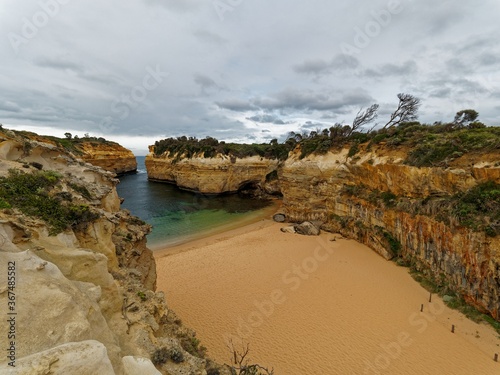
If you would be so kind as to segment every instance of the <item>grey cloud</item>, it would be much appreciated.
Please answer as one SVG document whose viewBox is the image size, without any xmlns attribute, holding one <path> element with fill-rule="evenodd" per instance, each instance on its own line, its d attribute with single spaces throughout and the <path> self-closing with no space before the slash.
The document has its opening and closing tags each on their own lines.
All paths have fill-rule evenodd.
<svg viewBox="0 0 500 375">
<path fill-rule="evenodd" d="M 256 109 L 256 106 L 252 104 L 247 101 L 236 99 L 230 99 L 226 100 L 218 101 L 215 104 L 221 108 L 230 110 L 231 111 L 240 112 L 244 112 L 254 110 Z"/>
<path fill-rule="evenodd" d="M 488 52 L 487 52 L 478 56 L 478 60 L 481 66 L 492 66 L 496 65 L 500 63 L 500 58 L 498 55 Z"/>
<path fill-rule="evenodd" d="M 346 106 L 355 106 L 364 105 L 374 100 L 362 89 L 354 91 L 347 91 L 340 93 L 324 93 L 308 90 L 288 89 L 277 94 L 275 98 L 268 101 L 260 101 L 261 106 L 268 109 L 291 108 L 299 110 L 316 110 L 320 111 L 341 109 Z"/>
<path fill-rule="evenodd" d="M 407 61 L 400 64 L 387 63 L 377 68 L 368 69 L 364 71 L 363 75 L 374 78 L 378 78 L 392 76 L 406 76 L 417 73 L 417 64 L 413 61 Z"/>
<path fill-rule="evenodd" d="M 249 120 L 260 123 L 271 123 L 279 125 L 283 125 L 286 124 L 283 120 L 273 115 L 266 114 L 262 114 L 260 115 L 256 115 L 246 118 Z"/>
<path fill-rule="evenodd" d="M 84 69 L 81 65 L 71 61 L 66 60 L 62 58 L 58 59 L 53 59 L 45 57 L 35 62 L 38 66 L 46 68 L 54 69 L 59 70 L 68 70 L 73 71 L 79 73 L 83 73 Z"/>
<path fill-rule="evenodd" d="M 214 80 L 207 76 L 199 74 L 196 74 L 194 78 L 194 82 L 201 87 L 202 91 L 204 92 L 209 89 L 215 88 L 219 88 L 217 84 Z"/>
<path fill-rule="evenodd" d="M 197 30 L 193 33 L 200 41 L 216 45 L 224 45 L 228 43 L 228 40 L 215 33 L 205 30 Z"/>
<path fill-rule="evenodd" d="M 4 102 L 0 102 L 0 111 L 9 112 L 13 112 L 17 113 L 21 112 L 21 110 L 20 106 L 16 103 L 9 101 L 2 101 Z"/>
<path fill-rule="evenodd" d="M 190 12 L 195 10 L 199 8 L 204 4 L 199 0 L 181 0 L 183 1 L 175 0 L 145 0 L 145 3 L 149 5 L 153 5 L 165 7 L 166 9 L 175 11 L 180 12 Z"/>
<path fill-rule="evenodd" d="M 337 93 L 330 93 L 318 92 L 311 90 L 302 90 L 289 88 L 268 97 L 253 98 L 248 101 L 234 100 L 217 103 L 219 107 L 241 112 L 257 109 L 268 111 L 284 111 L 288 110 L 305 111 L 341 111 L 349 107 L 353 106 L 357 107 L 366 105 L 374 102 L 373 98 L 363 89 L 351 90 L 347 90 Z"/>
<path fill-rule="evenodd" d="M 449 98 L 452 91 L 450 88 L 446 87 L 439 87 L 441 88 L 437 88 L 431 91 L 429 94 L 430 97 L 441 98 Z"/>
<path fill-rule="evenodd" d="M 336 70 L 343 70 L 356 69 L 360 65 L 359 60 L 355 57 L 349 55 L 343 54 L 335 56 L 332 60 L 328 61 L 320 59 L 314 60 L 308 60 L 298 65 L 294 66 L 294 71 L 301 74 L 324 75 L 333 73 Z"/>
</svg>

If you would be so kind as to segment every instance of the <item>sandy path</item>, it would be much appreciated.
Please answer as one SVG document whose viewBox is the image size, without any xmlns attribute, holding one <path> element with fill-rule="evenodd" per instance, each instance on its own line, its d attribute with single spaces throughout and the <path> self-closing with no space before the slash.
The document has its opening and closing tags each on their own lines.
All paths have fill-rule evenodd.
<svg viewBox="0 0 500 375">
<path fill-rule="evenodd" d="M 429 294 L 410 277 L 408 270 L 386 261 L 367 247 L 351 240 L 330 241 L 332 234 L 310 237 L 281 233 L 279 224 L 266 221 L 175 248 L 165 252 L 157 252 L 158 288 L 166 293 L 167 301 L 187 325 L 195 329 L 203 344 L 209 348 L 209 355 L 221 362 L 229 363 L 231 357 L 225 343 L 228 337 L 250 343 L 252 361 L 274 367 L 276 375 L 323 374 L 442 374 L 487 375 L 500 374 L 500 363 L 493 362 L 493 354 L 500 351 L 498 334 L 488 326 L 475 324 L 456 312 L 445 307 L 436 295 L 429 304 Z M 456 334 L 450 333 L 451 323 L 456 325 Z M 420 305 L 424 303 L 424 313 L 420 313 Z"/>
</svg>

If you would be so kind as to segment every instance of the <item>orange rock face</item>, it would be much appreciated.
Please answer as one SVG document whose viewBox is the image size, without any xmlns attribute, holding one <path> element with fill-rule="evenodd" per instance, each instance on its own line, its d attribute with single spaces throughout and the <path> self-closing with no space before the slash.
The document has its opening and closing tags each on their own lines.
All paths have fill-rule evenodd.
<svg viewBox="0 0 500 375">
<path fill-rule="evenodd" d="M 283 208 L 288 218 L 293 221 L 314 220 L 323 221 L 326 228 L 340 232 L 369 246 L 389 260 L 395 256 L 393 246 L 397 248 L 400 257 L 409 265 L 464 297 L 467 302 L 500 320 L 500 236 L 490 237 L 484 233 L 460 226 L 453 217 L 447 218 L 446 223 L 436 219 L 439 208 L 431 215 L 416 214 L 403 207 L 382 208 L 367 199 L 354 195 L 345 194 L 345 186 L 360 186 L 370 191 L 390 192 L 399 198 L 404 198 L 409 201 L 431 197 L 446 197 L 469 189 L 480 183 L 488 181 L 500 182 L 500 153 L 488 155 L 479 163 L 471 165 L 466 158 L 447 168 L 418 168 L 403 164 L 400 155 L 386 150 L 382 153 L 372 152 L 361 152 L 355 159 L 346 157 L 349 150 L 345 149 L 323 155 L 312 155 L 300 160 L 297 155 L 291 155 L 279 171 L 279 180 L 283 197 Z"/>
<path fill-rule="evenodd" d="M 78 143 L 78 149 L 83 153 L 80 157 L 87 162 L 100 167 L 106 170 L 121 174 L 133 172 L 137 171 L 137 162 L 134 153 L 118 144 L 109 142 L 108 143 L 86 142 Z"/>
</svg>

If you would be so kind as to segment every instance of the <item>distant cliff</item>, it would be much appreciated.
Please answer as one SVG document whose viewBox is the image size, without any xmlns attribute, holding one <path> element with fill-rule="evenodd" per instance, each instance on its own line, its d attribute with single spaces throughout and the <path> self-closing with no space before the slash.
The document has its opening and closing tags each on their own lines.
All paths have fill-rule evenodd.
<svg viewBox="0 0 500 375">
<path fill-rule="evenodd" d="M 262 189 L 273 175 L 273 185 L 283 196 L 283 209 L 289 221 L 319 220 L 323 222 L 323 229 L 339 232 L 368 245 L 387 259 L 393 259 L 430 279 L 441 292 L 462 297 L 468 303 L 500 320 L 500 128 L 455 129 L 448 126 L 427 126 L 412 123 L 368 135 L 359 133 L 349 137 L 336 137 L 335 128 L 297 141 L 295 147 L 283 161 L 261 157 L 257 163 L 248 157 L 234 158 L 233 164 L 221 155 L 180 157 L 182 150 L 173 155 L 149 155 L 147 165 L 149 176 L 195 190 L 213 192 L 234 191 L 251 180 L 255 182 L 255 188 Z M 246 166 L 245 173 L 231 171 L 231 166 Z"/>
<path fill-rule="evenodd" d="M 34 134 L 1 129 L 0 134 L 0 263 L 0 305 L 11 308 L 16 314 L 10 323 L 4 318 L 0 324 L 3 334 L 0 340 L 2 348 L 9 350 L 0 359 L 0 374 L 93 374 L 108 375 L 205 373 L 210 369 L 215 369 L 226 375 L 227 371 L 206 359 L 194 332 L 182 326 L 178 317 L 166 304 L 163 294 L 155 291 L 156 278 L 155 261 L 146 244 L 146 236 L 151 227 L 121 208 L 115 187 L 118 182 L 112 173 L 80 161 L 54 141 Z"/>
<path fill-rule="evenodd" d="M 272 194 L 279 193 L 279 188 L 276 177 L 279 161 L 258 156 L 251 156 L 239 158 L 218 154 L 212 158 L 208 158 L 198 155 L 188 158 L 182 158 L 178 161 L 175 156 L 171 157 L 167 156 L 157 157 L 150 152 L 145 161 L 149 179 L 175 184 L 181 189 L 208 194 L 234 193 L 246 189 L 261 189 L 267 193 Z"/>
<path fill-rule="evenodd" d="M 137 162 L 135 156 L 131 151 L 116 143 L 112 142 L 83 141 L 75 144 L 75 148 L 81 152 L 80 158 L 94 165 L 101 167 L 106 170 L 114 172 L 119 175 L 129 173 L 133 173 L 137 171 Z"/>
<path fill-rule="evenodd" d="M 22 139 L 33 140 L 54 146 L 62 150 L 71 154 L 75 157 L 83 160 L 93 165 L 98 166 L 108 171 L 113 172 L 119 175 L 123 174 L 136 172 L 137 168 L 137 162 L 133 153 L 128 149 L 115 142 L 110 141 L 103 138 L 91 137 L 73 137 L 68 132 L 68 137 L 64 138 L 60 138 L 52 136 L 44 136 L 25 131 L 15 131 L 11 133 Z M 26 147 L 30 147 L 28 143 Z"/>
</svg>

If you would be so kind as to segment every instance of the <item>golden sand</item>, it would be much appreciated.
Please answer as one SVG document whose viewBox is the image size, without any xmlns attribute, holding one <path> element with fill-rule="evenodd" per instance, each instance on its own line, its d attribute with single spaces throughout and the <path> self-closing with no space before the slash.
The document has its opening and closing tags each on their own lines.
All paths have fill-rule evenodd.
<svg viewBox="0 0 500 375">
<path fill-rule="evenodd" d="M 325 233 L 317 238 L 283 233 L 278 229 L 283 225 L 266 221 L 155 253 L 158 273 L 158 290 L 165 291 L 167 302 L 187 325 L 194 329 L 211 357 L 222 363 L 230 363 L 230 353 L 227 347 L 227 339 L 249 343 L 251 362 L 275 368 L 275 375 L 343 374 L 487 375 L 500 374 L 500 363 L 493 361 L 494 354 L 500 352 L 500 337 L 491 327 L 474 323 L 459 313 L 446 307 L 436 295 L 429 301 L 429 293 L 413 280 L 406 269 L 385 260 L 367 247 L 351 240 L 341 239 L 330 241 L 336 235 Z M 451 333 L 451 324 L 455 325 L 455 333 Z M 424 313 L 419 311 L 424 304 Z"/>
</svg>

